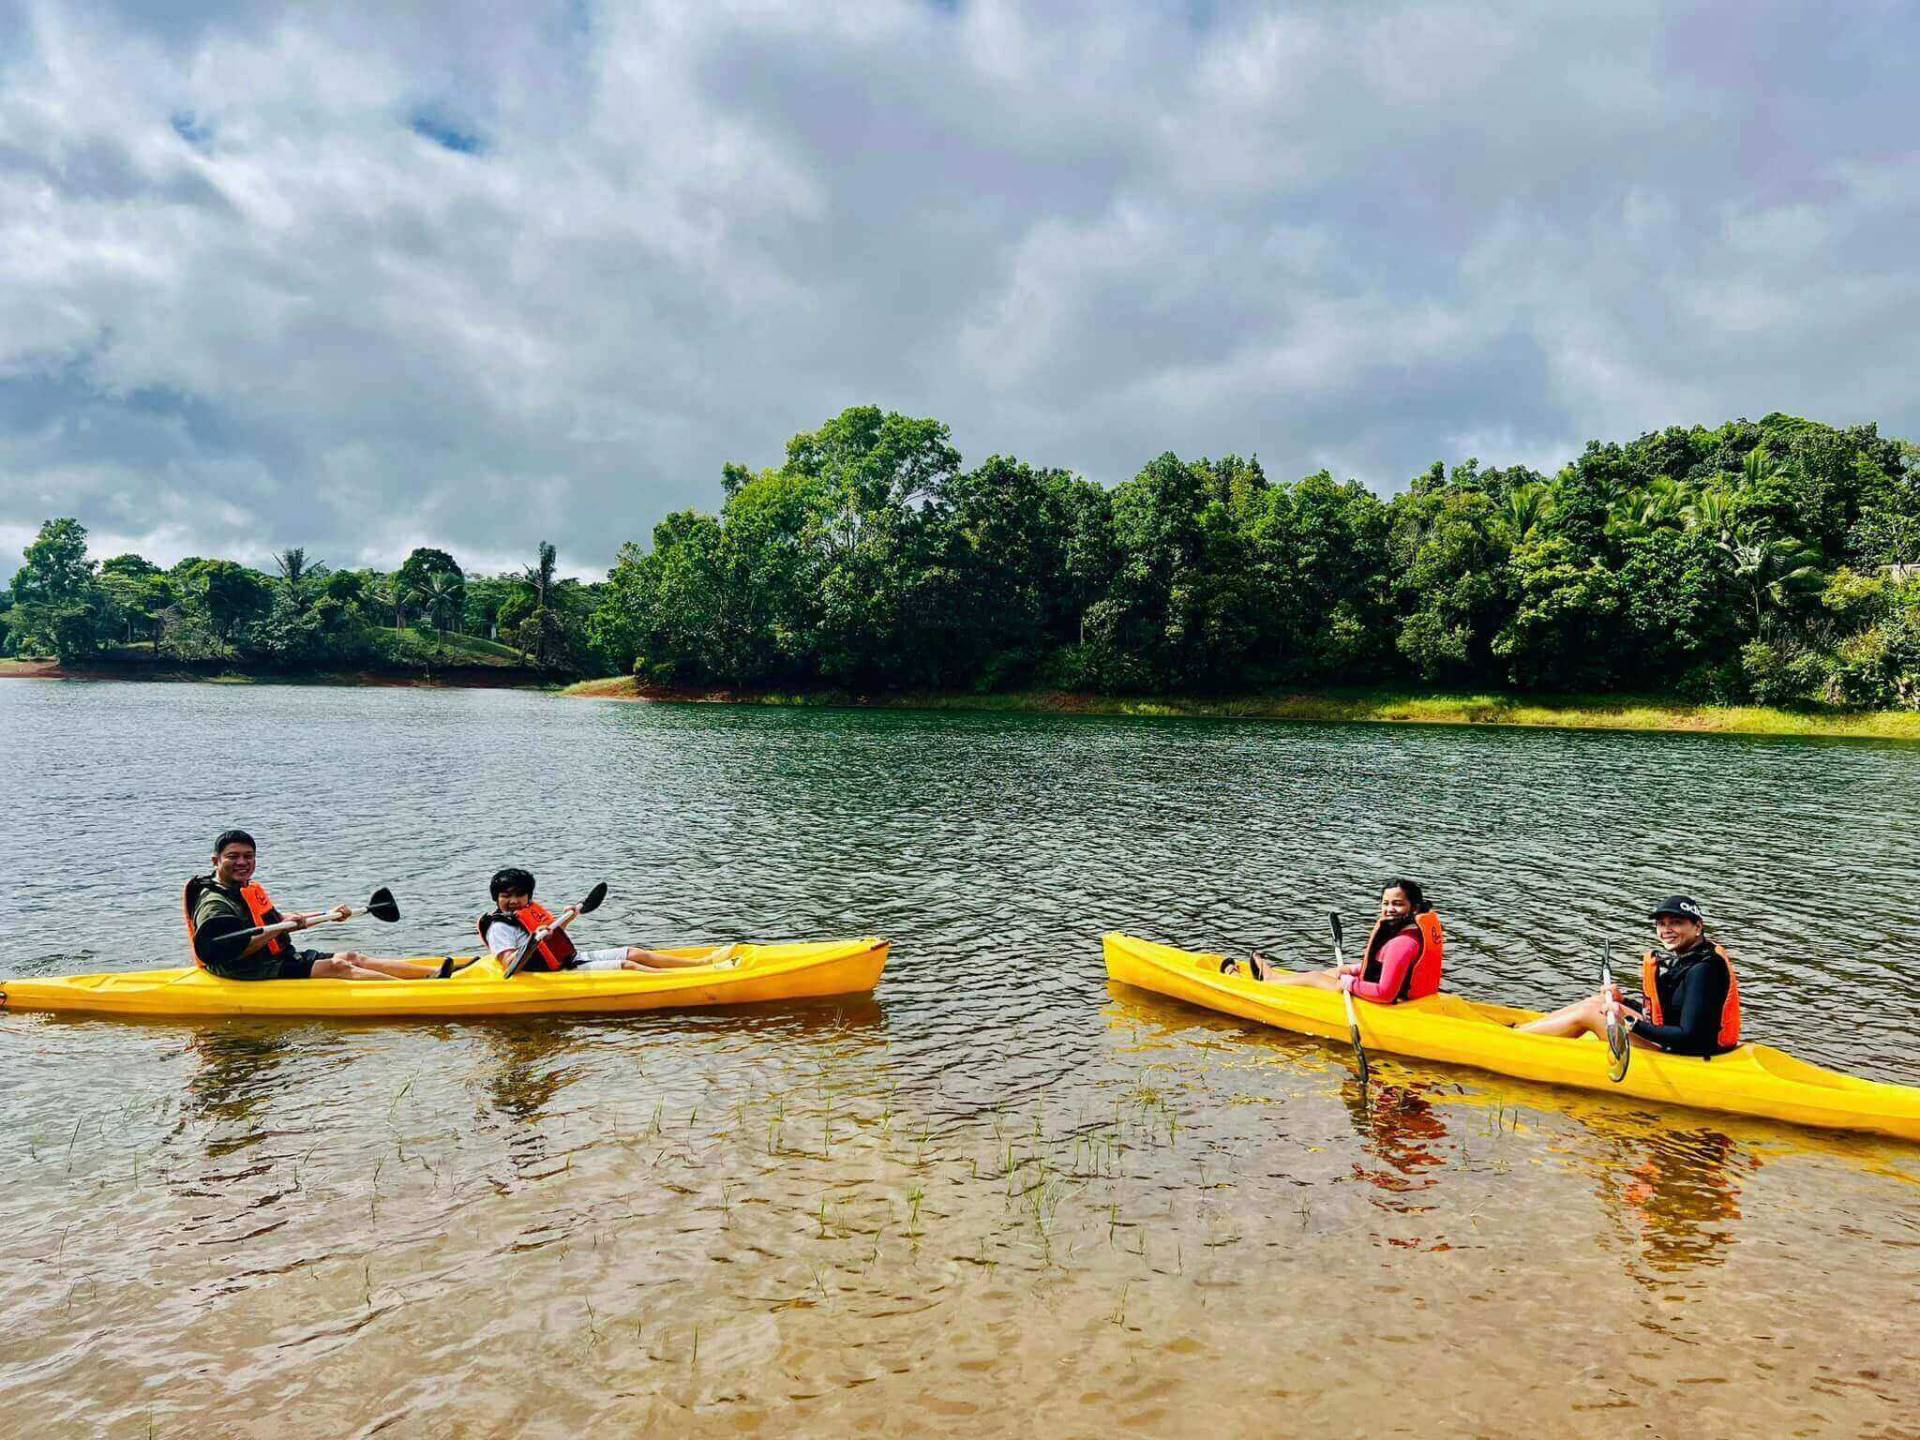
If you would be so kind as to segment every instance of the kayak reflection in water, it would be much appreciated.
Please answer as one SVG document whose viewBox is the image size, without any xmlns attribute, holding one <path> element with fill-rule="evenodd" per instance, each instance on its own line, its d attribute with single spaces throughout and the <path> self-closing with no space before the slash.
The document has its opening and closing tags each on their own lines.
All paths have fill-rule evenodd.
<svg viewBox="0 0 1920 1440">
<path fill-rule="evenodd" d="M 1738 988 L 1730 952 L 1705 934 L 1706 916 L 1697 902 L 1686 895 L 1673 895 L 1650 911 L 1659 948 L 1647 951 L 1642 961 L 1643 1001 L 1639 1009 L 1628 1006 L 1616 985 L 1612 995 L 1598 994 L 1515 1028 L 1520 1032 L 1556 1036 L 1594 1035 L 1604 1040 L 1609 1001 L 1630 1022 L 1633 1045 L 1688 1056 L 1713 1056 L 1735 1048 L 1740 1042 L 1741 1014 Z"/>
<path fill-rule="evenodd" d="M 1439 989 L 1444 957 L 1444 932 L 1419 883 L 1402 876 L 1388 880 L 1382 892 L 1379 914 L 1360 961 L 1333 968 L 1308 971 L 1282 970 L 1258 951 L 1252 953 L 1244 968 L 1258 981 L 1280 985 L 1295 985 L 1330 990 L 1348 989 L 1355 998 L 1386 1006 L 1432 994 Z M 1220 967 L 1223 974 L 1241 974 L 1242 963 L 1228 958 Z"/>
<path fill-rule="evenodd" d="M 697 957 L 678 956 L 630 944 L 586 951 L 578 950 L 554 914 L 534 900 L 535 877 L 523 868 L 506 867 L 493 874 L 489 888 L 494 907 L 476 921 L 482 944 L 503 960 L 519 953 L 533 935 L 532 951 L 522 965 L 521 973 L 568 970 L 659 970 L 710 966 L 730 959 L 737 946 Z"/>
<path fill-rule="evenodd" d="M 258 847 L 250 833 L 234 828 L 222 833 L 215 841 L 212 874 L 189 879 L 183 897 L 184 918 L 195 964 L 223 978 L 246 981 L 322 978 L 361 981 L 428 978 L 436 973 L 433 967 L 403 960 L 372 958 L 354 951 L 339 954 L 294 948 L 288 935 L 321 922 L 347 919 L 351 908 L 343 905 L 333 910 L 281 915 L 254 876 Z M 252 934 L 257 928 L 286 926 L 280 933 Z"/>
</svg>

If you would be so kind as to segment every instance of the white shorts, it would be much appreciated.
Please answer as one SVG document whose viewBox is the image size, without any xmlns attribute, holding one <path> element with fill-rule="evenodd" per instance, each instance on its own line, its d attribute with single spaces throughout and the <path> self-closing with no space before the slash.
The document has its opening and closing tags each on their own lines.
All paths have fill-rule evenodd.
<svg viewBox="0 0 1920 1440">
<path fill-rule="evenodd" d="M 575 964 L 570 968 L 588 970 L 618 970 L 623 968 L 628 954 L 627 946 L 601 949 L 577 951 Z"/>
</svg>

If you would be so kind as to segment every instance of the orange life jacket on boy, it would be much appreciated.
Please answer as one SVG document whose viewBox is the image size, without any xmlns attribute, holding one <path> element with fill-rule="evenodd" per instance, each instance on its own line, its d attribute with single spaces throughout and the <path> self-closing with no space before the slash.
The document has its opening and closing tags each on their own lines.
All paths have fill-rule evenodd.
<svg viewBox="0 0 1920 1440">
<path fill-rule="evenodd" d="M 1722 1050 L 1729 1050 L 1740 1045 L 1741 1023 L 1741 1007 L 1738 987 L 1731 954 L 1716 941 L 1706 938 L 1705 943 L 1728 967 L 1728 993 L 1724 1003 L 1716 1042 Z M 1658 959 L 1656 953 L 1650 950 L 1643 957 L 1642 979 L 1647 1018 L 1654 1025 L 1665 1025 L 1662 1006 L 1657 987 Z"/>
<path fill-rule="evenodd" d="M 254 882 L 241 887 L 239 894 L 246 905 L 255 926 L 267 926 L 281 923 L 284 919 L 260 884 Z M 183 891 L 183 917 L 193 963 L 199 968 L 206 968 L 197 951 L 193 913 L 198 900 L 205 888 L 214 883 L 210 876 L 195 876 L 188 881 Z M 270 936 L 265 943 L 267 953 L 277 958 L 290 954 L 293 948 L 286 934 Z"/>
<path fill-rule="evenodd" d="M 529 901 L 510 915 L 496 909 L 478 917 L 477 926 L 482 944 L 487 945 L 487 929 L 490 924 L 500 922 L 516 926 L 530 935 L 542 927 L 553 924 L 555 915 L 537 902 Z M 567 968 L 579 953 L 565 931 L 560 930 L 534 945 L 524 967 L 537 963 L 551 972 Z"/>
<path fill-rule="evenodd" d="M 1361 975 L 1363 979 L 1379 977 L 1378 953 L 1387 941 L 1402 933 L 1413 934 L 1420 943 L 1420 951 L 1406 972 L 1399 992 L 1389 1003 L 1418 999 L 1439 992 L 1444 960 L 1444 932 L 1437 914 L 1431 910 L 1415 913 L 1413 926 L 1383 934 L 1384 920 L 1377 920 L 1368 940 Z"/>
</svg>

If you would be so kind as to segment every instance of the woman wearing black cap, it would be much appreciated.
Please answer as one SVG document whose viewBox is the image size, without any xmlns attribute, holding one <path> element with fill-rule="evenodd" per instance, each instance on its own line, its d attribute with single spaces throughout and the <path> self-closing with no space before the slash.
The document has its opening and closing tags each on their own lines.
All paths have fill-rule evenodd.
<svg viewBox="0 0 1920 1440">
<path fill-rule="evenodd" d="M 1644 1005 L 1640 1012 L 1619 1003 L 1619 1009 L 1632 1023 L 1633 1043 L 1681 1055 L 1713 1056 L 1736 1047 L 1740 1037 L 1740 999 L 1732 959 L 1723 946 L 1705 936 L 1703 910 L 1692 898 L 1675 894 L 1651 911 L 1660 949 L 1647 951 L 1642 966 Z M 1515 1028 L 1522 1032 L 1556 1036 L 1591 1034 L 1605 1038 L 1608 995 L 1597 995 Z"/>
</svg>

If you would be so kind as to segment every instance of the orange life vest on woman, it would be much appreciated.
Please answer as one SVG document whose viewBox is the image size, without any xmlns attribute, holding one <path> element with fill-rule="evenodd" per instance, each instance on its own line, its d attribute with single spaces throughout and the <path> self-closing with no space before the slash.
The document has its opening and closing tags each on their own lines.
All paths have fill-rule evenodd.
<svg viewBox="0 0 1920 1440">
<path fill-rule="evenodd" d="M 188 881 L 183 891 L 183 917 L 192 958 L 196 968 L 206 968 L 198 955 L 193 913 L 200 896 L 207 887 L 215 883 L 211 876 L 196 876 Z M 260 884 L 254 882 L 241 887 L 239 894 L 246 905 L 255 926 L 267 926 L 281 923 L 284 919 Z M 293 948 L 286 933 L 267 937 L 265 945 L 266 952 L 278 959 L 289 954 Z"/>
<path fill-rule="evenodd" d="M 1378 976 L 1378 953 L 1387 941 L 1400 934 L 1413 934 L 1420 944 L 1420 951 L 1406 972 L 1398 994 L 1388 1003 L 1398 1003 L 1434 994 L 1440 990 L 1444 958 L 1444 932 L 1437 914 L 1430 909 L 1413 915 L 1414 925 L 1383 934 L 1384 920 L 1376 920 L 1365 950 L 1361 979 Z"/>
<path fill-rule="evenodd" d="M 1716 941 L 1706 939 L 1705 944 L 1726 964 L 1728 975 L 1728 992 L 1723 1007 L 1716 1043 L 1725 1051 L 1740 1045 L 1741 1023 L 1741 1006 L 1732 957 L 1728 951 Z M 1655 1025 L 1665 1024 L 1657 986 L 1658 957 L 1651 949 L 1643 957 L 1643 988 L 1647 1018 Z"/>
<path fill-rule="evenodd" d="M 554 924 L 556 917 L 542 905 L 531 900 L 510 915 L 496 909 L 478 917 L 477 926 L 483 946 L 488 943 L 486 933 L 489 925 L 497 921 L 517 926 L 530 935 L 543 926 Z M 560 930 L 534 945 L 526 965 L 537 963 L 554 972 L 567 968 L 578 952 L 565 931 Z"/>
</svg>

